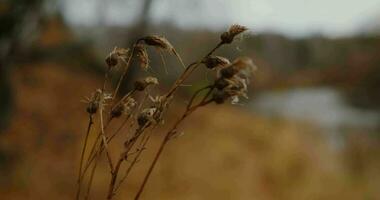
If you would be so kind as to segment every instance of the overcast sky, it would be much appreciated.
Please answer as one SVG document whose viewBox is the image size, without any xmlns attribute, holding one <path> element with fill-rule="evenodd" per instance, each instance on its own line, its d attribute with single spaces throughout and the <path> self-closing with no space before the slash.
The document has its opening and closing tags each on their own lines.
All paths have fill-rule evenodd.
<svg viewBox="0 0 380 200">
<path fill-rule="evenodd" d="M 172 22 L 183 28 L 209 27 L 213 29 L 217 29 L 224 28 L 232 23 L 238 23 L 246 25 L 255 31 L 259 32 L 271 30 L 286 34 L 292 36 L 302 36 L 319 33 L 325 34 L 333 37 L 351 35 L 372 24 L 379 23 L 374 19 L 380 19 L 380 0 L 155 0 L 151 11 L 152 21 L 157 22 L 167 21 Z M 140 0 L 115 0 L 111 1 L 99 0 L 66 0 L 64 4 L 65 15 L 70 22 L 76 24 L 94 25 L 101 19 L 110 24 L 127 24 L 136 20 L 136 10 L 140 9 Z M 98 1 L 109 2 L 114 2 L 111 4 L 107 3 L 99 4 L 93 3 Z"/>
</svg>

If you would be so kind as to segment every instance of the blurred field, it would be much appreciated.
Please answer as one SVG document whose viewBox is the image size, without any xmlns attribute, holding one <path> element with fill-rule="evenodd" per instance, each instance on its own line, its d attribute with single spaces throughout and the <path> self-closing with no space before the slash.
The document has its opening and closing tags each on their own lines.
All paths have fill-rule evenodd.
<svg viewBox="0 0 380 200">
<path fill-rule="evenodd" d="M 216 54 L 233 59 L 240 55 L 251 57 L 259 69 L 252 79 L 249 91 L 250 98 L 241 105 L 213 105 L 196 111 L 179 129 L 185 133 L 170 143 L 165 150 L 146 187 L 142 199 L 185 200 L 213 199 L 220 200 L 363 200 L 380 200 L 380 35 L 373 22 L 373 32 L 360 32 L 349 36 L 333 38 L 317 34 L 310 34 L 304 37 L 292 37 L 279 33 L 253 30 L 238 39 L 228 47 L 219 49 Z M 222 31 L 212 27 L 200 28 L 180 28 L 169 20 L 158 23 L 152 17 L 152 9 L 161 8 L 158 0 L 140 0 L 118 7 L 120 1 L 98 1 L 90 0 L 72 1 L 14 0 L 0 2 L 0 130 L 0 200 L 74 199 L 80 153 L 87 123 L 86 105 L 80 101 L 103 84 L 105 67 L 104 58 L 115 46 L 127 47 L 138 37 L 154 34 L 165 36 L 181 55 L 185 63 L 190 63 L 204 54 L 218 42 Z M 212 80 L 212 73 L 201 67 L 190 78 L 194 86 L 181 88 L 163 126 L 154 133 L 147 150 L 128 180 L 116 195 L 114 199 L 130 199 L 136 192 L 167 127 L 171 125 L 184 108 L 186 99 L 193 90 Z M 147 49 L 152 63 L 151 75 L 159 77 L 161 92 L 165 91 L 182 69 L 171 55 L 164 55 L 169 73 L 165 73 L 160 56 L 151 49 Z M 104 199 L 110 179 L 104 156 L 94 183 L 91 199 Z M 132 24 L 120 25 L 107 18 L 107 6 L 128 13 L 136 12 Z M 196 16 L 190 12 L 205 9 L 204 4 L 187 4 L 178 0 L 178 8 L 170 4 L 168 9 L 181 12 L 180 5 L 185 6 L 184 16 Z M 84 15 L 95 11 L 97 16 L 88 24 L 72 23 L 78 16 L 70 15 L 70 6 Z M 127 89 L 140 72 L 135 65 L 121 89 Z M 124 145 L 125 135 L 119 135 L 111 152 L 115 152 Z M 229 11 L 246 7 L 243 0 L 242 6 L 217 12 L 218 15 L 228 15 Z M 116 130 L 121 121 L 112 124 L 110 131 Z M 199 11 L 200 17 L 208 17 Z M 89 2 L 97 5 L 87 6 Z"/>
<path fill-rule="evenodd" d="M 199 111 L 184 124 L 185 135 L 172 142 L 166 150 L 147 188 L 144 199 L 361 199 L 380 199 L 380 156 L 379 142 L 359 132 L 349 135 L 347 145 L 340 151 L 336 151 L 328 145 L 315 126 L 282 119 L 270 119 L 247 113 L 238 107 L 214 106 Z M 11 77 L 16 95 L 15 99 L 16 105 L 10 129 L 1 135 L 1 146 L 4 153 L 1 159 L 7 161 L 1 171 L 1 193 L 3 199 L 72 199 L 75 188 L 75 178 L 77 170 L 81 142 L 87 122 L 83 104 L 78 101 L 96 85 L 101 84 L 101 78 L 85 73 L 78 69 L 51 63 L 37 63 L 32 66 L 18 68 Z M 117 196 L 118 199 L 125 199 L 134 192 L 139 184 L 139 177 L 145 172 L 147 161 L 143 160 L 129 181 Z M 93 199 L 102 199 L 108 182 L 108 177 L 96 176 Z M 147 158 L 151 158 L 151 153 L 161 138 L 158 132 L 147 152 Z M 181 105 L 177 105 L 173 112 L 181 109 Z M 106 165 L 102 165 L 103 171 L 107 174 Z"/>
</svg>

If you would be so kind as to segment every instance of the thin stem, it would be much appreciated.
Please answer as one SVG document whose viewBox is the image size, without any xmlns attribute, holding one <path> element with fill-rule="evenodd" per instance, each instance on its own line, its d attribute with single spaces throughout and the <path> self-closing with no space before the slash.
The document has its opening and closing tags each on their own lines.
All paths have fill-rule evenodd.
<svg viewBox="0 0 380 200">
<path fill-rule="evenodd" d="M 166 74 L 168 75 L 168 71 L 165 60 L 161 51 L 159 50 L 158 52 L 161 58 L 161 60 L 163 64 L 164 69 Z"/>
<path fill-rule="evenodd" d="M 79 169 L 77 182 L 78 186 L 77 188 L 76 199 L 79 200 L 81 188 L 81 184 L 82 178 L 81 179 L 83 163 L 86 147 L 87 149 L 87 145 L 89 134 L 91 130 L 92 124 L 93 126 L 93 121 L 92 114 L 90 114 L 89 117 L 89 121 L 88 125 L 84 142 L 81 154 L 80 161 L 80 165 Z"/>
<path fill-rule="evenodd" d="M 124 78 L 128 72 L 129 67 L 132 59 L 134 55 L 135 47 L 138 42 L 138 41 L 133 44 L 133 46 L 132 51 L 129 57 L 127 62 L 126 63 L 124 59 L 121 60 L 126 64 L 123 74 L 122 74 L 119 79 L 116 87 L 115 90 L 113 97 L 113 99 L 117 96 L 120 86 Z"/>
<path fill-rule="evenodd" d="M 85 200 L 88 200 L 90 196 L 91 186 L 92 188 L 93 178 L 94 178 L 97 165 L 98 160 L 100 156 L 97 156 L 94 164 L 92 169 L 91 170 L 90 177 L 87 185 L 88 185 L 85 197 Z"/>
<path fill-rule="evenodd" d="M 118 104 L 122 103 L 124 100 L 128 98 L 136 92 L 136 89 L 134 89 L 132 90 L 125 95 L 116 103 L 112 106 L 111 110 L 115 108 Z"/>
<path fill-rule="evenodd" d="M 192 106 L 194 100 L 199 93 L 206 89 L 208 89 L 212 87 L 211 85 L 204 87 L 196 91 L 191 98 L 187 106 L 187 110 L 188 109 Z"/>
<path fill-rule="evenodd" d="M 107 139 L 107 143 L 110 143 L 113 138 L 118 134 L 120 133 L 120 132 L 124 127 L 127 123 L 131 116 L 132 115 L 128 115 L 124 120 L 117 130 Z"/>
<path fill-rule="evenodd" d="M 95 151 L 96 147 L 96 145 L 102 135 L 102 133 L 100 132 L 97 137 L 94 143 L 94 144 L 91 149 L 90 155 L 87 162 L 86 166 L 84 170 L 84 172 L 86 172 L 91 163 L 94 159 L 97 154 Z M 136 90 L 132 90 L 123 97 L 120 101 L 116 103 L 114 107 L 123 100 L 133 95 Z M 105 130 L 113 119 L 111 116 L 106 123 L 104 127 L 104 131 Z M 112 138 L 119 132 L 122 127 L 120 127 L 107 141 L 108 144 Z M 103 150 L 103 137 L 102 139 L 102 143 L 101 143 L 99 148 L 98 151 L 102 152 Z M 129 118 L 129 116 L 126 121 L 125 119 L 125 124 Z"/>
<path fill-rule="evenodd" d="M 145 149 L 145 147 L 147 144 L 150 138 L 151 134 L 148 134 L 147 137 L 142 139 L 142 143 L 139 148 L 138 151 L 137 155 L 136 155 L 131 163 L 127 169 L 126 172 L 119 182 L 115 189 L 115 192 L 120 188 L 122 184 L 126 179 L 130 173 L 134 166 L 137 162 L 139 157 L 140 157 L 142 153 Z M 154 126 L 153 130 L 155 128 Z"/>
<path fill-rule="evenodd" d="M 115 167 L 115 169 L 112 174 L 111 182 L 110 183 L 108 192 L 107 196 L 107 200 L 111 200 L 113 198 L 114 194 L 114 189 L 117 178 L 119 171 L 121 165 L 123 160 L 124 160 L 123 156 L 121 156 L 117 163 Z"/>
<path fill-rule="evenodd" d="M 187 68 L 186 67 L 181 57 L 175 49 L 173 47 L 173 51 L 172 49 L 174 55 L 175 55 L 181 64 L 183 68 Z"/>
<path fill-rule="evenodd" d="M 123 154 L 126 156 L 121 156 L 114 169 L 111 174 L 112 174 L 111 182 L 110 183 L 107 198 L 109 200 L 114 196 L 114 191 L 115 185 L 120 168 L 120 166 L 122 162 L 126 157 L 133 146 L 141 134 L 149 125 L 142 127 L 136 131 L 135 136 L 129 140 L 127 144 L 126 149 Z"/>
<path fill-rule="evenodd" d="M 108 80 L 109 73 L 110 71 L 110 67 L 105 74 L 104 81 L 102 89 L 102 91 L 105 91 L 107 82 Z"/>
<path fill-rule="evenodd" d="M 224 44 L 221 42 L 220 42 L 208 53 L 199 61 L 194 63 L 192 63 L 186 67 L 185 71 L 183 72 L 174 84 L 173 86 L 165 96 L 167 97 L 165 98 L 169 98 L 188 77 L 194 70 L 198 68 L 204 59 L 208 57 L 212 54 L 219 48 Z"/>
<path fill-rule="evenodd" d="M 90 157 L 88 163 L 88 164 L 85 169 L 85 170 L 89 169 L 88 168 L 91 164 L 94 158 L 95 160 L 93 167 L 91 171 L 89 180 L 88 185 L 87 191 L 85 197 L 86 200 L 89 198 L 92 185 L 94 176 L 95 176 L 95 172 L 97 167 L 98 161 L 100 157 L 101 151 L 97 151 L 93 158 Z M 106 141 L 105 140 L 105 134 L 104 132 L 105 128 L 103 122 L 103 105 L 101 105 L 99 111 L 100 115 L 101 131 L 100 135 L 101 134 L 103 140 L 102 142 Z M 106 145 L 106 149 L 108 161 L 111 169 L 111 173 L 113 172 L 113 168 L 112 161 L 110 155 L 108 151 L 108 147 Z M 95 147 L 98 141 L 99 136 L 94 144 L 94 148 Z M 85 171 L 83 172 L 83 176 L 84 176 L 86 171 Z M 109 120 L 107 124 L 109 124 L 110 120 Z"/>
<path fill-rule="evenodd" d="M 177 128 L 180 123 L 184 121 L 184 119 L 198 108 L 206 105 L 212 102 L 212 100 L 208 100 L 210 101 L 204 101 L 193 107 L 189 108 L 187 108 L 185 112 L 180 119 L 178 119 L 176 123 L 174 125 L 166 134 L 149 168 L 147 174 L 146 174 L 142 183 L 134 199 L 137 200 L 139 199 L 151 174 L 156 164 L 166 145 L 172 137 L 172 136 L 176 131 Z"/>
<path fill-rule="evenodd" d="M 97 136 L 93 145 L 92 146 L 89 157 L 88 158 L 86 166 L 88 166 L 91 159 L 93 159 L 94 156 L 96 152 L 95 152 L 97 144 L 101 136 L 101 131 L 100 131 Z M 109 118 L 107 122 L 106 122 L 104 126 L 104 130 L 106 130 L 110 124 L 110 123 L 112 120 L 112 118 Z"/>
<path fill-rule="evenodd" d="M 90 155 L 86 164 L 86 166 L 84 169 L 84 173 L 85 173 L 90 165 L 94 160 L 100 151 L 101 154 L 104 149 L 103 139 L 98 150 L 95 151 L 97 144 L 102 134 L 99 131 L 99 133 L 94 144 L 90 153 Z M 130 119 L 131 115 L 129 115 L 123 122 L 121 126 L 115 131 L 115 133 L 108 138 L 107 139 L 107 144 L 110 143 L 113 138 L 118 134 L 128 121 Z M 113 118 L 109 118 L 109 119 L 105 125 L 104 129 L 106 129 Z"/>
<path fill-rule="evenodd" d="M 103 120 L 103 105 L 101 105 L 100 108 L 99 112 L 100 114 L 100 122 L 101 126 L 102 140 L 104 141 L 102 141 L 105 148 L 107 157 L 111 170 L 111 172 L 112 172 L 114 168 L 113 167 L 113 163 L 109 152 L 107 140 L 105 134 Z"/>
<path fill-rule="evenodd" d="M 212 102 L 212 99 L 208 101 L 203 100 L 196 106 L 192 107 L 188 106 L 186 111 L 182 117 L 178 120 L 170 131 L 168 131 L 158 150 L 154 159 L 137 193 L 135 197 L 135 200 L 139 199 L 152 172 L 165 146 L 170 139 L 173 133 L 177 127 L 185 118 L 199 107 L 206 105 L 211 102 Z M 204 59 L 211 55 L 219 48 L 225 43 L 221 42 L 220 42 L 205 56 L 198 62 L 190 64 L 181 75 L 174 84 L 173 86 L 165 96 L 167 98 L 171 97 L 172 95 L 178 88 L 188 77 L 196 68 L 198 68 Z"/>
</svg>

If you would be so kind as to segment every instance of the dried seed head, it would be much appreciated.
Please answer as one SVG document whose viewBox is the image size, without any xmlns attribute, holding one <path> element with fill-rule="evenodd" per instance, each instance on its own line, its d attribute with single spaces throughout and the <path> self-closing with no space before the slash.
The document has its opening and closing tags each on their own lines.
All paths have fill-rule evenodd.
<svg viewBox="0 0 380 200">
<path fill-rule="evenodd" d="M 114 67 L 119 63 L 119 59 L 125 59 L 129 56 L 128 55 L 129 50 L 127 49 L 115 47 L 111 53 L 107 56 L 105 60 L 109 68 L 110 69 Z"/>
<path fill-rule="evenodd" d="M 91 96 L 91 97 L 88 101 L 88 105 L 86 109 L 87 113 L 91 114 L 91 115 L 96 113 L 102 100 L 102 91 L 99 89 L 97 89 Z"/>
<path fill-rule="evenodd" d="M 227 67 L 224 68 L 220 70 L 220 76 L 224 78 L 230 78 L 239 73 L 243 73 L 248 72 L 250 73 L 256 70 L 256 66 L 255 66 L 250 58 L 245 57 L 241 57 L 236 59 L 235 59 L 233 63 L 232 63 Z"/>
<path fill-rule="evenodd" d="M 230 98 L 232 104 L 235 104 L 239 102 L 239 97 L 243 97 L 248 98 L 247 93 L 247 86 L 248 82 L 247 79 L 242 78 L 238 76 L 234 76 L 228 79 L 224 78 L 219 78 L 215 83 L 215 87 L 218 89 L 214 92 L 213 96 L 213 100 L 218 104 L 219 104 L 223 103 L 226 99 Z"/>
<path fill-rule="evenodd" d="M 111 52 L 106 58 L 105 60 L 109 69 L 115 67 L 118 63 L 118 59 L 117 55 Z"/>
<path fill-rule="evenodd" d="M 132 110 L 137 104 L 135 100 L 132 98 L 130 97 L 128 98 L 114 107 L 111 111 L 111 117 L 113 118 L 117 118 L 121 116 L 123 114 L 131 114 Z"/>
<path fill-rule="evenodd" d="M 139 126 L 142 127 L 146 125 L 146 123 L 151 122 L 155 122 L 154 117 L 154 115 L 157 110 L 157 108 L 153 108 L 155 107 L 151 108 L 148 108 L 143 110 L 139 115 L 137 119 Z"/>
<path fill-rule="evenodd" d="M 236 36 L 245 31 L 248 30 L 245 26 L 237 25 L 239 24 L 235 24 L 231 26 L 228 31 L 223 33 L 220 38 L 223 44 L 228 44 L 232 43 L 232 42 Z"/>
<path fill-rule="evenodd" d="M 146 89 L 149 85 L 157 85 L 158 83 L 158 79 L 154 77 L 146 77 L 146 78 L 141 80 L 137 80 L 134 85 L 135 89 L 138 91 L 142 91 Z"/>
<path fill-rule="evenodd" d="M 157 96 L 155 97 L 149 96 L 149 98 L 152 102 L 153 103 L 153 107 L 157 108 L 157 110 L 154 116 L 154 119 L 156 123 L 162 122 L 160 123 L 163 123 L 164 122 L 163 117 L 164 114 L 168 107 L 168 106 L 173 99 L 173 96 L 165 97 L 167 96 Z"/>
<path fill-rule="evenodd" d="M 224 78 L 218 78 L 215 82 L 214 84 L 217 89 L 221 90 L 228 86 L 229 85 L 229 81 L 228 81 Z"/>
<path fill-rule="evenodd" d="M 111 118 L 117 118 L 121 116 L 123 114 L 124 110 L 124 106 L 123 104 L 119 104 L 115 106 L 111 111 Z"/>
<path fill-rule="evenodd" d="M 213 94 L 213 101 L 214 99 L 215 103 L 220 104 L 224 103 L 226 99 L 228 99 L 230 96 L 223 90 L 216 90 Z"/>
<path fill-rule="evenodd" d="M 144 45 L 142 44 L 137 44 L 135 47 L 136 54 L 140 63 L 140 67 L 144 70 L 146 71 L 149 67 L 149 57 L 146 49 Z"/>
<path fill-rule="evenodd" d="M 232 77 L 239 72 L 238 68 L 237 68 L 232 65 L 231 66 L 224 68 L 220 71 L 221 76 L 224 78 L 230 78 Z"/>
<path fill-rule="evenodd" d="M 153 46 L 158 48 L 162 50 L 171 52 L 173 51 L 173 47 L 167 39 L 163 37 L 155 35 L 150 35 L 152 36 L 147 36 L 141 39 L 148 45 Z"/>
<path fill-rule="evenodd" d="M 91 115 L 96 113 L 98 109 L 99 106 L 100 105 L 94 102 L 89 102 L 87 107 L 86 109 L 87 113 L 91 114 Z"/>
<path fill-rule="evenodd" d="M 230 61 L 226 58 L 219 56 L 209 56 L 204 60 L 201 62 L 206 65 L 207 68 L 212 69 L 223 67 L 224 67 L 230 64 Z"/>
<path fill-rule="evenodd" d="M 249 77 L 256 68 L 251 59 L 245 57 L 241 57 L 236 59 L 235 61 L 228 66 L 218 71 L 218 79 L 214 83 L 216 90 L 213 95 L 213 100 L 218 104 L 223 103 L 226 99 L 230 98 L 233 105 L 239 102 L 239 97 L 243 97 L 248 98 L 247 93 L 247 86 L 249 81 Z"/>
<path fill-rule="evenodd" d="M 237 24 L 235 24 L 231 26 L 228 32 L 230 32 L 228 33 L 235 37 L 237 35 L 247 30 L 248 30 L 248 28 L 244 26 Z"/>
<path fill-rule="evenodd" d="M 240 57 L 236 59 L 235 59 L 233 63 L 231 64 L 233 65 L 240 69 L 241 71 L 241 69 L 245 69 L 246 67 L 246 69 L 251 68 L 252 70 L 256 70 L 256 66 L 254 65 L 252 60 L 250 58 L 246 57 Z"/>
<path fill-rule="evenodd" d="M 145 82 L 149 85 L 155 85 L 159 84 L 158 79 L 156 77 L 152 77 L 150 76 L 148 78 L 147 76 L 144 80 L 144 82 Z"/>
</svg>

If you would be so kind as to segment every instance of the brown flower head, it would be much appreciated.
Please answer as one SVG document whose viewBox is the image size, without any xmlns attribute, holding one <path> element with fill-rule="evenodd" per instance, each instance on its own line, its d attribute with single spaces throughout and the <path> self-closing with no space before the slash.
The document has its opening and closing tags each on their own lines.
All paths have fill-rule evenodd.
<svg viewBox="0 0 380 200">
<path fill-rule="evenodd" d="M 139 115 L 137 119 L 139 126 L 141 127 L 145 126 L 148 122 L 156 123 L 156 119 L 155 121 L 154 116 L 157 110 L 157 108 L 153 107 L 151 108 L 147 108 L 142 111 Z"/>
<path fill-rule="evenodd" d="M 131 114 L 131 113 L 133 109 L 137 104 L 135 100 L 132 98 L 130 97 L 128 98 L 122 102 L 116 105 L 111 111 L 111 117 L 113 118 L 117 118 L 121 116 L 123 114 Z"/>
<path fill-rule="evenodd" d="M 235 24 L 231 26 L 228 31 L 223 33 L 220 38 L 223 44 L 228 44 L 232 43 L 232 42 L 236 36 L 245 31 L 249 29 L 244 26 L 238 25 L 239 24 Z"/>
<path fill-rule="evenodd" d="M 134 85 L 135 89 L 138 91 L 143 91 L 150 85 L 155 85 L 159 84 L 158 79 L 154 77 L 148 76 L 150 77 L 147 77 L 141 80 L 137 80 Z"/>
<path fill-rule="evenodd" d="M 113 68 L 114 67 L 118 64 L 120 59 L 127 59 L 129 51 L 129 49 L 127 49 L 115 47 L 111 53 L 107 56 L 105 60 L 109 69 Z"/>
<path fill-rule="evenodd" d="M 172 52 L 174 48 L 173 47 L 167 39 L 163 37 L 155 35 L 150 35 L 152 36 L 147 36 L 141 39 L 147 44 L 147 45 L 156 47 L 157 48 L 165 51 Z"/>
<path fill-rule="evenodd" d="M 227 100 L 230 96 L 223 90 L 216 90 L 213 94 L 213 99 L 215 103 L 220 104 L 224 103 L 226 99 Z"/>
<path fill-rule="evenodd" d="M 230 65 L 222 69 L 218 72 L 218 77 L 230 78 L 239 73 L 244 74 L 248 73 L 247 75 L 249 76 L 249 72 L 250 73 L 256 70 L 256 67 L 251 59 L 246 57 L 242 57 L 235 59 Z"/>
<path fill-rule="evenodd" d="M 224 103 L 225 101 L 226 100 L 230 98 L 232 104 L 235 104 L 239 102 L 239 97 L 243 97 L 248 98 L 247 93 L 247 83 L 248 85 L 247 79 L 242 78 L 238 76 L 235 76 L 229 79 L 221 78 L 216 81 L 217 84 L 218 80 L 223 79 L 223 84 L 224 82 L 222 89 L 219 89 L 222 87 L 216 88 L 218 89 L 214 92 L 213 97 L 214 101 L 218 104 Z"/>
<path fill-rule="evenodd" d="M 230 61 L 226 58 L 219 56 L 208 56 L 207 58 L 202 61 L 202 63 L 206 65 L 206 67 L 210 69 L 214 69 L 224 67 L 230 64 Z"/>
<path fill-rule="evenodd" d="M 99 106 L 105 103 L 105 101 L 112 98 L 110 94 L 105 93 L 100 89 L 98 89 L 94 92 L 93 92 L 90 98 L 86 98 L 86 101 L 84 102 L 88 103 L 86 110 L 91 115 L 96 113 L 99 108 Z"/>
<path fill-rule="evenodd" d="M 213 99 L 216 103 L 220 104 L 224 102 L 225 100 L 230 99 L 232 104 L 235 104 L 239 102 L 239 97 L 243 97 L 248 98 L 247 93 L 247 86 L 249 82 L 249 78 L 252 73 L 256 68 L 251 59 L 244 57 L 237 59 L 232 63 L 228 66 L 218 71 L 218 77 L 214 84 L 216 90 L 213 94 Z"/>
<path fill-rule="evenodd" d="M 91 96 L 91 98 L 87 98 L 88 102 L 87 108 L 86 109 L 87 113 L 91 114 L 91 115 L 96 113 L 99 107 L 99 106 L 101 99 L 101 95 L 102 93 L 100 89 L 97 89 Z"/>
</svg>

